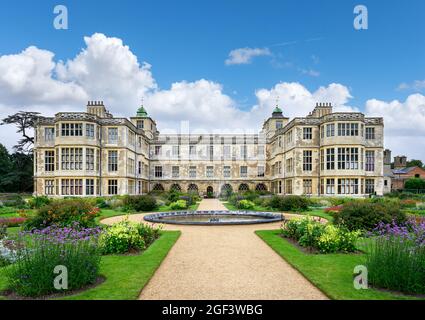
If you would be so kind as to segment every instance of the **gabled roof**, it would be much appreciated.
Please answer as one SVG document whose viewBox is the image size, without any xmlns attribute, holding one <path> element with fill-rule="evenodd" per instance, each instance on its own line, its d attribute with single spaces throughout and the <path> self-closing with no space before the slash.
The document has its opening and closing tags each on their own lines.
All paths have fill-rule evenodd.
<svg viewBox="0 0 425 320">
<path fill-rule="evenodd" d="M 406 174 L 413 170 L 420 167 L 414 166 L 412 166 L 414 167 L 409 167 L 397 169 L 394 169 L 392 170 L 393 174 Z"/>
</svg>

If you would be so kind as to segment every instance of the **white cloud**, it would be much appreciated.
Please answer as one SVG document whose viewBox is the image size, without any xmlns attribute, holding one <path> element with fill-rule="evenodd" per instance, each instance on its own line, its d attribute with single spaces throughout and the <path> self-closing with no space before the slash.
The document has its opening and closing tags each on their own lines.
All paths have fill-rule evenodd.
<svg viewBox="0 0 425 320">
<path fill-rule="evenodd" d="M 425 89 L 425 80 L 415 80 L 414 82 L 410 83 L 402 83 L 398 86 L 397 90 L 408 90 L 421 91 Z"/>
<path fill-rule="evenodd" d="M 385 133 L 385 145 L 398 154 L 404 154 L 410 158 L 419 158 L 425 161 L 425 96 L 420 94 L 414 94 L 407 97 L 406 101 L 402 102 L 395 100 L 388 102 L 375 99 L 368 100 L 366 103 L 366 114 L 370 116 L 384 117 Z"/>
<path fill-rule="evenodd" d="M 87 100 L 103 100 L 108 108 L 113 114 L 128 117 L 136 113 L 141 97 L 145 96 L 145 105 L 149 113 L 157 122 L 161 132 L 180 128 L 181 121 L 189 121 L 191 131 L 209 130 L 207 132 L 257 132 L 261 127 L 262 123 L 273 111 L 278 96 L 280 105 L 286 117 L 305 116 L 313 109 L 316 102 L 332 102 L 336 111 L 359 111 L 349 103 L 352 97 L 348 88 L 341 84 L 333 83 L 311 91 L 299 83 L 281 82 L 272 87 L 259 89 L 255 92 L 256 102 L 252 107 L 243 110 L 237 101 L 228 95 L 221 84 L 204 79 L 191 82 L 183 81 L 175 82 L 169 89 L 158 88 L 149 64 L 140 61 L 120 39 L 108 37 L 102 34 L 96 34 L 84 38 L 86 46 L 73 58 L 65 62 L 55 62 L 54 53 L 31 46 L 20 53 L 0 56 L 0 119 L 20 110 L 34 110 L 48 116 L 60 111 L 84 111 Z M 383 116 L 385 120 L 386 146 L 392 148 L 395 153 L 405 153 L 410 157 L 425 158 L 425 97 L 419 93 L 408 97 L 405 102 L 393 101 L 388 102 L 372 99 L 366 102 L 366 114 L 370 116 Z M 13 126 L 0 126 L 0 142 L 10 148 L 19 138 Z"/>
<path fill-rule="evenodd" d="M 299 83 L 280 83 L 270 90 L 266 89 L 261 89 L 256 92 L 256 95 L 259 102 L 259 106 L 255 107 L 259 110 L 264 109 L 263 115 L 265 116 L 269 115 L 276 103 L 276 98 L 279 97 L 279 104 L 285 116 L 292 117 L 301 117 L 306 115 L 313 110 L 316 102 L 331 102 L 335 111 L 356 111 L 358 110 L 346 104 L 352 98 L 348 88 L 340 84 L 331 84 L 326 87 L 321 87 L 312 93 L 309 90 Z"/>
<path fill-rule="evenodd" d="M 270 50 L 267 48 L 250 48 L 246 47 L 244 48 L 240 48 L 230 51 L 229 56 L 225 61 L 226 66 L 227 65 L 247 64 L 251 63 L 254 57 L 263 56 L 270 56 L 271 54 Z"/>
<path fill-rule="evenodd" d="M 0 56 L 0 92 L 1 102 L 5 104 L 25 106 L 35 104 L 40 104 L 53 105 L 65 101 L 69 103 L 79 102 L 87 99 L 87 95 L 84 89 L 71 81 L 61 81 L 55 79 L 55 68 L 56 64 L 53 60 L 54 54 L 46 50 L 41 50 L 33 46 L 31 46 L 18 54 Z"/>
<path fill-rule="evenodd" d="M 106 36 L 102 34 L 97 33 L 89 37 L 84 37 L 86 48 L 81 51 L 74 59 L 70 60 L 65 63 L 59 62 L 56 67 L 56 71 L 59 79 L 63 81 L 73 81 L 86 91 L 90 99 L 107 101 L 109 105 L 114 106 L 112 110 L 122 115 L 134 112 L 136 106 L 140 103 L 140 99 L 148 92 L 157 88 L 156 82 L 153 78 L 151 71 L 151 66 L 147 63 L 139 63 L 137 57 L 133 54 L 128 46 L 124 45 L 121 39 Z"/>
<path fill-rule="evenodd" d="M 302 69 L 300 70 L 302 74 L 307 75 L 313 77 L 318 77 L 320 76 L 320 72 L 312 69 Z"/>
</svg>

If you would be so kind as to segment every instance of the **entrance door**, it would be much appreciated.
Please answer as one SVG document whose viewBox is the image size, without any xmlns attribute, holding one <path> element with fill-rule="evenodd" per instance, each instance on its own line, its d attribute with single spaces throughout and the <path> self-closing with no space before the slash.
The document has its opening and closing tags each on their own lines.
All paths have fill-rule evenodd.
<svg viewBox="0 0 425 320">
<path fill-rule="evenodd" d="M 208 186 L 207 189 L 207 198 L 213 198 L 214 196 L 214 191 L 212 186 Z"/>
</svg>

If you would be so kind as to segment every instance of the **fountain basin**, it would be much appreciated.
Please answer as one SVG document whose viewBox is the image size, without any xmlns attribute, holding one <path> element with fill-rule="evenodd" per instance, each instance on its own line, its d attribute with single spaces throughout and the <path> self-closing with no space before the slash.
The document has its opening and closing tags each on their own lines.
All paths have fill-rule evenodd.
<svg viewBox="0 0 425 320">
<path fill-rule="evenodd" d="M 249 224 L 270 223 L 284 220 L 283 215 L 270 212 L 240 211 L 227 211 L 214 210 L 210 211 L 186 211 L 164 212 L 146 215 L 143 220 L 150 222 L 185 225 L 234 225 Z"/>
</svg>

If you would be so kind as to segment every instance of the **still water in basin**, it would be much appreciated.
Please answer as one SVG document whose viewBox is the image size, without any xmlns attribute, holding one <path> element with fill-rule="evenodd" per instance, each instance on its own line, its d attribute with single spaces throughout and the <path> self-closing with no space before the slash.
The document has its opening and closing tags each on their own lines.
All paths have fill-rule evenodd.
<svg viewBox="0 0 425 320">
<path fill-rule="evenodd" d="M 195 211 L 193 212 L 167 212 L 148 215 L 143 218 L 147 221 L 161 223 L 177 224 L 206 225 L 235 224 L 248 224 L 274 222 L 282 220 L 282 215 L 265 212 L 256 212 L 234 211 Z"/>
</svg>

